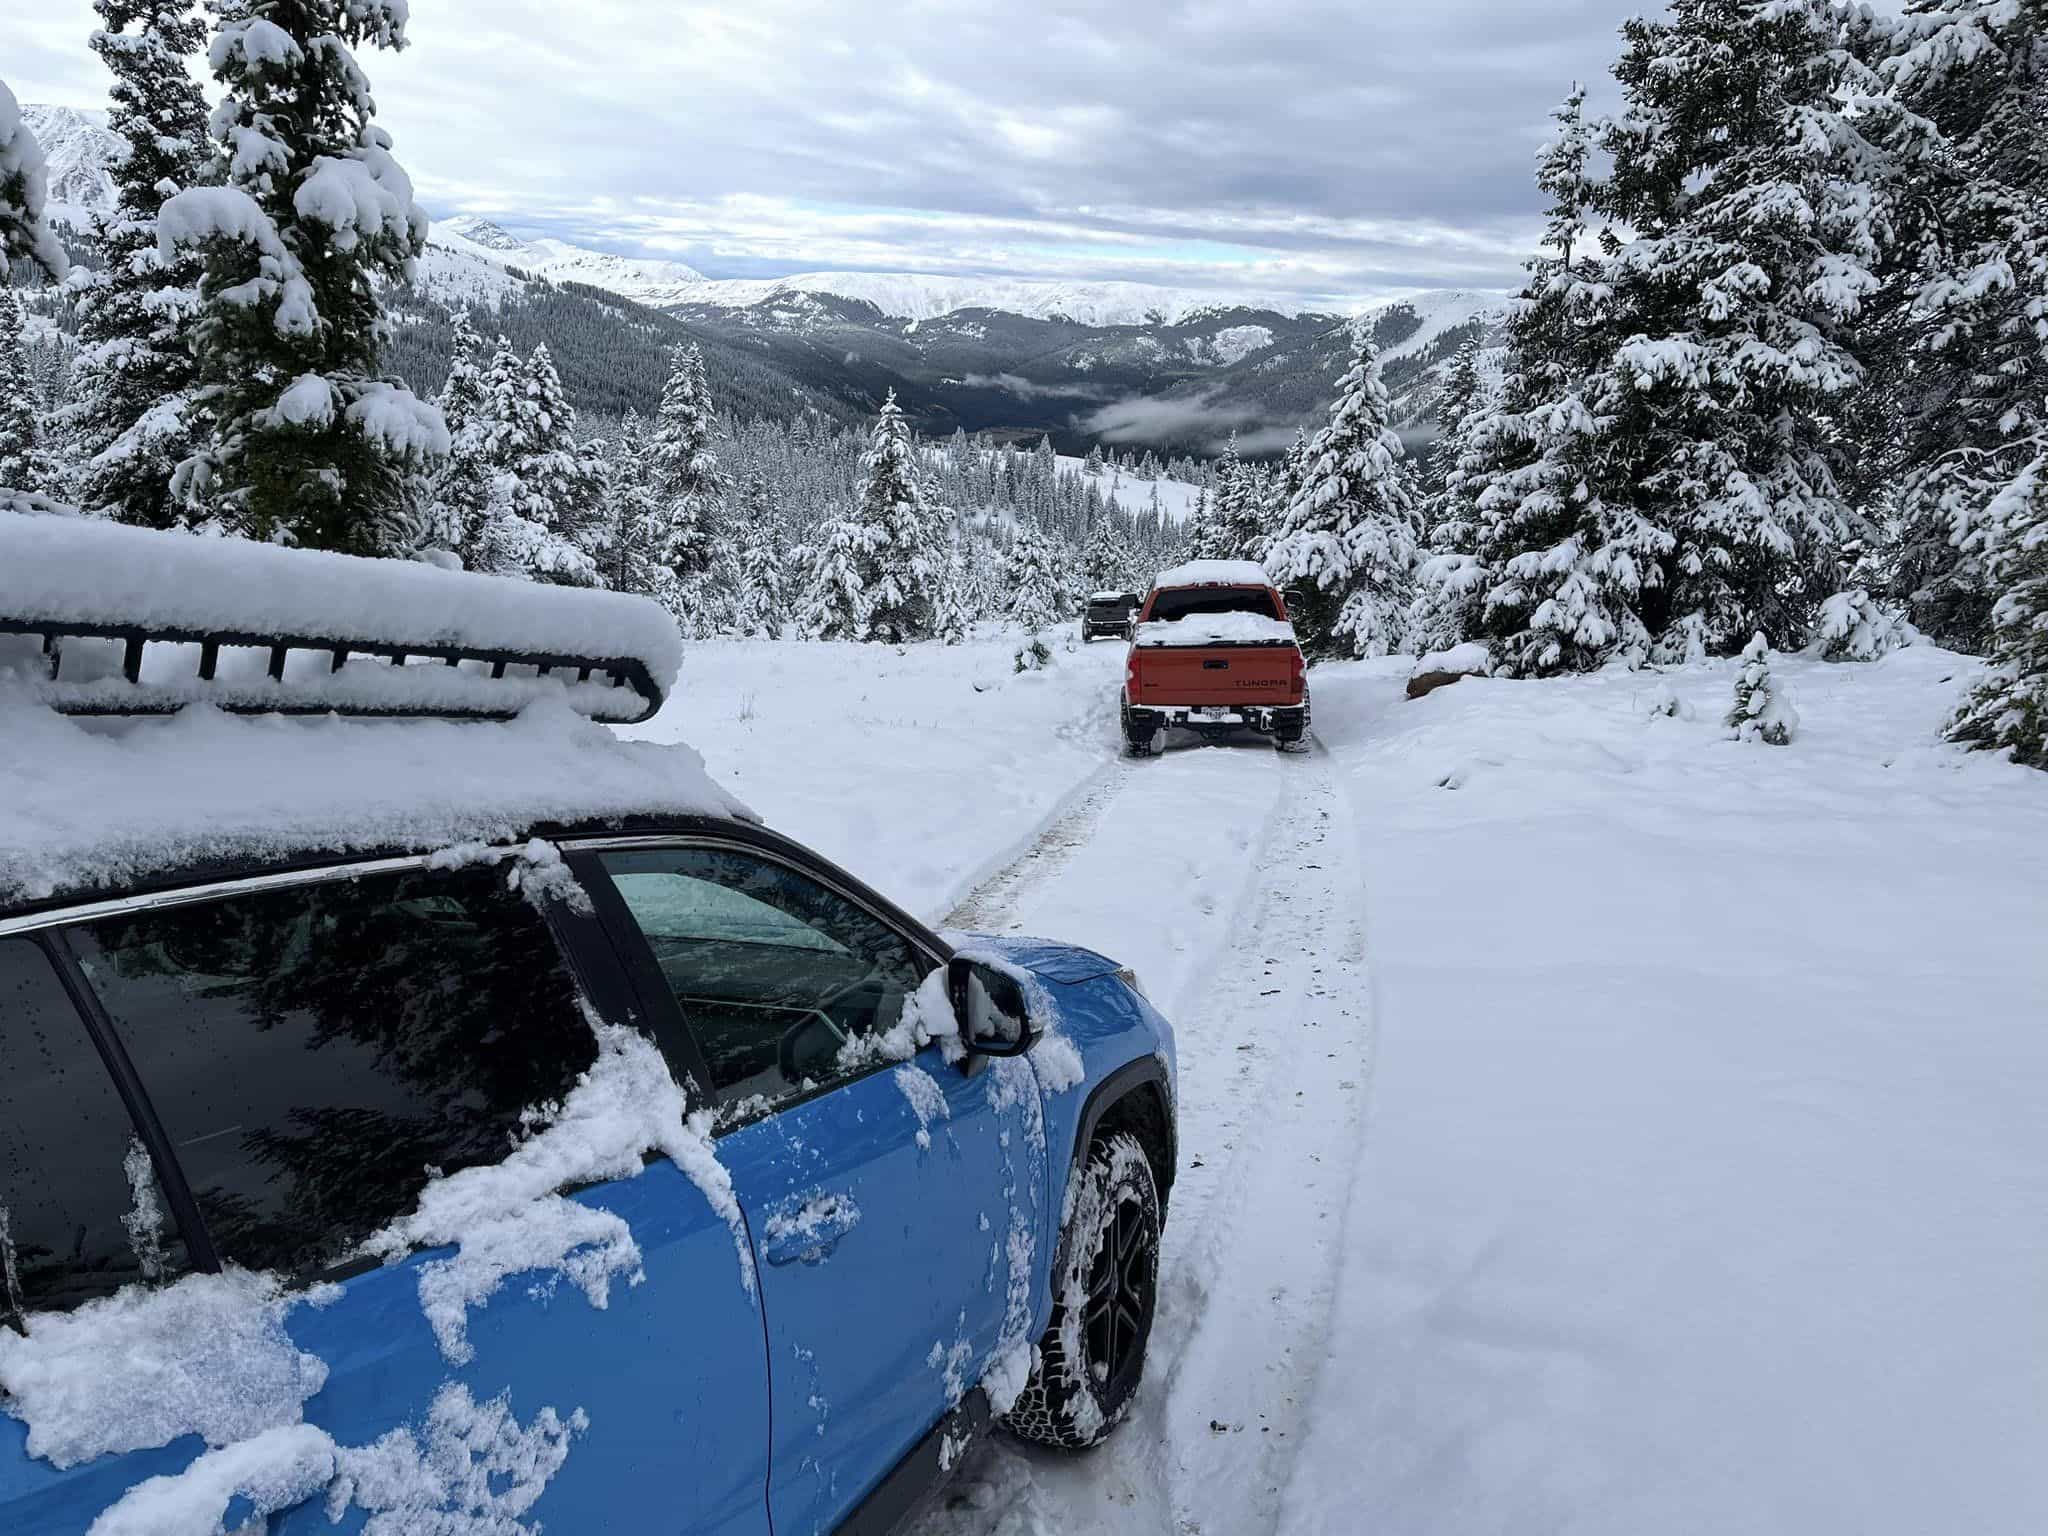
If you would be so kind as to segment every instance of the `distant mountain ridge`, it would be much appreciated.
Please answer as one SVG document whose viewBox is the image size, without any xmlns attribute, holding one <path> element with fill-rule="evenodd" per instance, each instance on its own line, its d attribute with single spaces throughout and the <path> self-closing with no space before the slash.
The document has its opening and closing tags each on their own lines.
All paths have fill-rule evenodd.
<svg viewBox="0 0 2048 1536">
<path fill-rule="evenodd" d="M 887 317 L 920 324 L 964 309 L 981 309 L 1095 326 L 1177 324 L 1206 312 L 1251 307 L 1292 316 L 1313 311 L 1313 306 L 1270 296 L 1231 296 L 1209 291 L 1118 281 L 1084 281 L 856 271 L 809 272 L 776 278 L 711 279 L 680 262 L 616 256 L 549 237 L 524 239 L 486 218 L 465 215 L 435 222 L 431 240 L 543 275 L 588 282 L 654 307 L 685 305 L 737 309 L 799 294 L 835 297 L 870 305 Z"/>
</svg>

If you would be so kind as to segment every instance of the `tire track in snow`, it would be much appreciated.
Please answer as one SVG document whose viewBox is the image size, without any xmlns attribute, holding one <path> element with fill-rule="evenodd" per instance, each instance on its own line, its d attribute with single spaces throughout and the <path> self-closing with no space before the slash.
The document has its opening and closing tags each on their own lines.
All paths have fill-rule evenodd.
<svg viewBox="0 0 2048 1536">
<path fill-rule="evenodd" d="M 974 887 L 946 917 L 940 926 L 953 930 L 990 933 L 1016 932 L 1019 926 L 1018 914 L 1032 893 L 1060 875 L 1076 850 L 1091 839 L 1127 782 L 1132 765 L 1119 758 L 1108 763 L 1069 794 L 1020 855 Z"/>
<path fill-rule="evenodd" d="M 1218 965 L 1199 1005 L 1179 1022 L 1183 1068 L 1182 1171 L 1175 1197 L 1161 1323 L 1179 1344 L 1166 1369 L 1161 1417 L 1175 1530 L 1183 1536 L 1223 1536 L 1274 1531 L 1320 1368 L 1342 1253 L 1342 1223 L 1356 1171 L 1369 1083 L 1372 1044 L 1358 855 L 1349 806 L 1325 753 L 1288 765 L 1298 776 L 1263 855 L 1261 883 L 1227 962 Z"/>
<path fill-rule="evenodd" d="M 1231 1536 L 1274 1529 L 1315 1382 L 1341 1251 L 1341 1224 L 1355 1170 L 1371 1063 L 1360 870 L 1349 806 L 1325 753 L 1204 759 L 1242 763 L 1246 793 L 1278 791 L 1228 899 L 1229 936 L 1179 990 L 1181 1160 L 1162 1256 L 1162 1297 L 1146 1384 L 1130 1420 L 1100 1452 L 1074 1460 L 999 1439 L 978 1452 L 941 1510 L 917 1525 L 918 1536 L 1026 1536 L 1153 1532 L 1166 1536 Z M 1120 794 L 1119 818 L 1173 828 L 1181 785 L 1155 765 L 1122 765 L 1126 770 L 1057 820 L 1025 859 L 978 890 L 954 920 L 1001 926 L 1050 895 Z M 1134 869 L 1130 905 L 1136 921 L 1172 919 L 1174 893 L 1149 891 Z"/>
</svg>

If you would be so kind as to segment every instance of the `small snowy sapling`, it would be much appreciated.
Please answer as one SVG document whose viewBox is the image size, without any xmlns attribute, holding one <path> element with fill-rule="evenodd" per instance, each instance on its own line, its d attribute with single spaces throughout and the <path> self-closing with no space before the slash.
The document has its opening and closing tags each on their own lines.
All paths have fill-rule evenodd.
<svg viewBox="0 0 2048 1536">
<path fill-rule="evenodd" d="M 1732 738 L 1740 740 L 1756 739 L 1779 747 L 1790 743 L 1800 720 L 1789 699 L 1773 683 L 1769 668 L 1769 646 L 1765 637 L 1759 630 L 1743 652 L 1735 686 L 1733 704 L 1726 720 Z"/>
</svg>

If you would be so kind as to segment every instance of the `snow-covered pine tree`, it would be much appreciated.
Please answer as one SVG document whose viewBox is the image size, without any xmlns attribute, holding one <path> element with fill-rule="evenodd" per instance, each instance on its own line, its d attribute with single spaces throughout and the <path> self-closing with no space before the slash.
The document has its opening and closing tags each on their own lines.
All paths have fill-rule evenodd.
<svg viewBox="0 0 2048 1536">
<path fill-rule="evenodd" d="M 851 518 L 835 518 L 820 524 L 802 562 L 803 598 L 799 622 L 806 637 L 821 640 L 861 640 L 867 637 L 868 601 L 860 571 L 868 557 L 872 528 Z"/>
<path fill-rule="evenodd" d="M 790 583 L 790 551 L 782 516 L 765 476 L 758 470 L 748 473 L 741 491 L 736 522 L 740 545 L 741 597 L 736 609 L 740 632 L 779 639 L 790 617 L 787 611 Z"/>
<path fill-rule="evenodd" d="M 1634 234 L 1602 266 L 1608 291 L 1590 311 L 1610 359 L 1584 398 L 1599 422 L 1589 490 L 1611 509 L 1629 508 L 1674 538 L 1655 578 L 1642 580 L 1642 615 L 1661 655 L 1678 655 L 1698 644 L 1723 653 L 1759 628 L 1782 645 L 1803 645 L 1819 600 L 1838 588 L 1840 546 L 1851 533 L 1850 510 L 1835 478 L 1841 438 L 1834 421 L 1864 375 L 1855 348 L 1865 305 L 1877 286 L 1904 120 L 1878 102 L 1881 84 L 1846 45 L 1842 18 L 1829 0 L 1673 0 L 1668 17 L 1624 24 L 1625 50 L 1615 68 L 1627 109 L 1600 133 L 1613 170 L 1591 190 L 1597 211 Z"/>
<path fill-rule="evenodd" d="M 1091 591 L 1124 590 L 1131 582 L 1136 556 L 1118 519 L 1113 514 L 1105 514 L 1095 523 L 1082 553 L 1083 578 Z"/>
<path fill-rule="evenodd" d="M 26 358 L 22 309 L 11 291 L 0 288 L 0 488 L 24 491 L 45 491 L 51 467 L 41 443 L 37 411 L 38 394 Z"/>
<path fill-rule="evenodd" d="M 1768 745 L 1789 745 L 1800 720 L 1790 701 L 1772 681 L 1769 666 L 1770 647 L 1764 634 L 1759 630 L 1741 653 L 1732 706 L 1725 722 L 1733 739 L 1762 741 Z"/>
<path fill-rule="evenodd" d="M 494 402 L 487 389 L 487 367 L 483 341 L 466 310 L 458 310 L 453 319 L 450 368 L 436 401 L 449 435 L 450 447 L 432 483 L 429 546 L 455 551 L 467 563 L 474 564 L 491 495 L 492 471 L 489 442 Z M 512 355 L 506 346 L 507 370 L 512 367 Z"/>
<path fill-rule="evenodd" d="M 1832 595 L 1821 604 L 1816 632 L 1824 660 L 1839 662 L 1875 660 L 1913 640 L 1914 628 L 1880 599 L 1862 588 L 1851 588 Z"/>
<path fill-rule="evenodd" d="M 377 283 L 406 279 L 426 242 L 427 222 L 381 128 L 353 46 L 404 47 L 405 0 L 266 0 L 224 7 L 209 59 L 225 93 L 211 124 L 228 157 L 228 186 L 185 188 L 165 201 L 158 217 L 161 254 L 195 247 L 204 259 L 199 312 L 191 331 L 203 377 L 195 402 L 213 421 L 214 441 L 180 467 L 175 490 L 198 499 L 232 532 L 363 554 L 383 552 L 413 533 L 411 500 L 419 475 L 448 451 L 447 433 L 438 411 L 378 372 L 382 325 Z"/>
<path fill-rule="evenodd" d="M 1215 472 L 1216 490 L 1212 513 L 1219 558 L 1261 561 L 1272 534 L 1267 503 L 1267 475 L 1241 459 L 1234 430 Z"/>
<path fill-rule="evenodd" d="M 482 444 L 491 484 L 472 564 L 478 570 L 568 585 L 597 585 L 601 576 L 597 558 L 604 542 L 597 521 L 601 470 L 574 436 L 574 418 L 544 342 L 524 362 L 502 335 L 484 381 L 485 405 Z"/>
<path fill-rule="evenodd" d="M 1951 739 L 1974 747 L 2009 751 L 2016 762 L 2048 770 L 2048 430 L 2034 436 L 2035 457 L 1992 499 L 1969 536 L 1983 551 L 1988 575 L 2001 593 L 1993 612 L 1991 671 L 1963 705 L 1948 730 Z"/>
<path fill-rule="evenodd" d="M 1425 516 L 1425 536 L 1432 534 L 1437 526 L 1457 515 L 1449 507 L 1455 496 L 1454 483 L 1459 458 L 1463 448 L 1463 430 L 1466 418 L 1479 401 L 1482 387 L 1477 368 L 1478 342 L 1468 338 L 1455 355 L 1436 404 L 1437 435 L 1431 445 L 1428 466 L 1429 493 Z"/>
<path fill-rule="evenodd" d="M 669 542 L 665 559 L 678 579 L 680 600 L 694 607 L 701 600 L 700 585 L 713 559 L 726 487 L 713 444 L 716 426 L 700 349 L 693 344 L 675 349 L 650 441 L 651 483 Z M 684 614 L 685 623 L 694 626 L 693 616 Z"/>
<path fill-rule="evenodd" d="M 74 493 L 80 504 L 125 522 L 162 529 L 183 524 L 188 510 L 170 489 L 176 467 L 194 451 L 202 425 L 190 419 L 199 369 L 185 334 L 198 302 L 201 263 L 189 251 L 165 260 L 158 254 L 157 217 L 168 195 L 218 180 L 217 158 L 208 137 L 206 104 L 185 66 L 204 40 L 205 28 L 191 0 L 94 0 L 103 25 L 90 41 L 114 77 L 109 125 L 126 149 L 108 168 L 117 203 L 99 219 L 101 267 L 76 286 L 80 347 L 69 418 L 82 466 Z"/>
<path fill-rule="evenodd" d="M 1984 564 L 1992 539 L 1977 536 L 2033 460 L 2032 442 L 2048 420 L 2048 99 L 2048 5 L 1990 0 L 1914 0 L 1893 27 L 1880 71 L 1903 104 L 1940 133 L 1940 152 L 1920 157 L 1912 209 L 1925 215 L 1903 276 L 1920 333 L 1902 456 L 1905 463 L 1891 590 L 1907 603 L 1914 624 L 1942 643 L 1976 651 L 1989 641 L 1998 592 Z"/>
<path fill-rule="evenodd" d="M 1658 580 L 1673 540 L 1635 512 L 1626 496 L 1614 503 L 1601 496 L 1597 473 L 1604 453 L 1603 392 L 1613 390 L 1611 340 L 1600 323 L 1608 292 L 1604 263 L 1583 253 L 1586 211 L 1595 190 L 1587 170 L 1592 142 L 1583 115 L 1584 89 L 1577 85 L 1554 115 L 1557 135 L 1538 155 L 1537 184 L 1550 199 L 1545 250 L 1528 264 L 1531 274 L 1510 327 L 1510 368 L 1498 396 L 1469 410 L 1460 425 L 1457 463 L 1451 475 L 1457 506 L 1439 522 L 1424 570 L 1423 637 L 1438 650 L 1467 638 L 1485 639 L 1500 675 L 1532 676 L 1597 667 L 1613 656 L 1641 657 L 1651 642 L 1639 612 L 1643 585 Z"/>
<path fill-rule="evenodd" d="M 1008 593 L 1007 618 L 1034 633 L 1067 618 L 1073 606 L 1073 598 L 1057 547 L 1041 526 L 1027 518 L 1019 518 L 1004 565 L 1003 577 Z"/>
<path fill-rule="evenodd" d="M 861 544 L 860 586 L 867 600 L 863 638 L 895 643 L 928 638 L 934 633 L 935 589 L 942 573 L 934 536 L 934 517 L 925 500 L 924 477 L 916 459 L 907 423 L 891 389 L 878 414 L 867 451 L 861 461 L 862 483 L 854 520 L 868 531 Z"/>
<path fill-rule="evenodd" d="M 1083 472 L 1090 476 L 1101 476 L 1104 472 L 1104 458 L 1099 444 L 1092 444 L 1083 464 Z"/>
<path fill-rule="evenodd" d="M 1381 378 L 1378 348 L 1362 325 L 1354 335 L 1351 365 L 1340 379 L 1329 423 L 1315 436 L 1306 477 L 1264 562 L 1275 583 L 1300 594 L 1291 608 L 1305 652 L 1313 657 L 1382 655 L 1401 645 L 1416 550 L 1416 517 L 1401 468 L 1402 446 L 1389 425 L 1389 399 Z"/>
<path fill-rule="evenodd" d="M 616 589 L 650 597 L 672 608 L 670 589 L 675 579 L 665 560 L 666 540 L 663 522 L 649 483 L 647 464 L 647 425 L 637 412 L 628 408 L 606 462 L 606 502 L 611 518 L 610 541 L 603 560 L 608 584 Z"/>
<path fill-rule="evenodd" d="M 16 99 L 4 81 L 0 81 L 0 280 L 13 260 L 25 260 L 39 267 L 52 281 L 61 280 L 67 273 L 66 254 L 46 223 L 47 169 L 43 151 L 23 119 Z"/>
</svg>

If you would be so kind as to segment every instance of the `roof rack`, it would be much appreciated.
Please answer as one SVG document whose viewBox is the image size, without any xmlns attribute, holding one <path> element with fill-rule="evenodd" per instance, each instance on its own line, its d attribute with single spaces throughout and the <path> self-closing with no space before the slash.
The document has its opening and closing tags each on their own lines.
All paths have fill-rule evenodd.
<svg viewBox="0 0 2048 1536">
<path fill-rule="evenodd" d="M 162 715 L 201 702 L 235 713 L 503 720 L 540 698 L 559 698 L 594 721 L 621 724 L 644 722 L 660 708 L 681 656 L 672 618 L 646 599 L 449 571 L 417 562 L 375 560 L 122 526 L 0 496 L 0 673 L 25 674 L 33 698 L 61 713 L 85 716 Z"/>
</svg>

